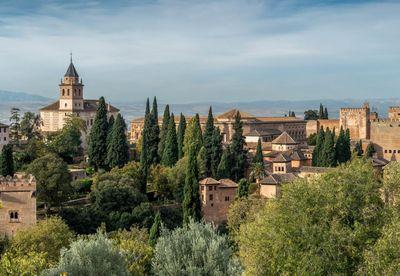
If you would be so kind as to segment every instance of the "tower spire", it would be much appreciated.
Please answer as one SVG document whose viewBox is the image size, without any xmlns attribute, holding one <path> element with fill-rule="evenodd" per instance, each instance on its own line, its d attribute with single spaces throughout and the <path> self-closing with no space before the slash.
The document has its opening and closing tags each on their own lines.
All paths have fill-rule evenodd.
<svg viewBox="0 0 400 276">
<path fill-rule="evenodd" d="M 70 51 L 70 63 L 72 63 L 72 51 Z"/>
</svg>

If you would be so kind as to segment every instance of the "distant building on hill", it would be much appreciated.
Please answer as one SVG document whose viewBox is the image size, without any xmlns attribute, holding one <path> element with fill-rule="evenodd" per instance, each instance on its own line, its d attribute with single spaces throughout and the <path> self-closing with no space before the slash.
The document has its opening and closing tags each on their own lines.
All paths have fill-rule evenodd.
<svg viewBox="0 0 400 276">
<path fill-rule="evenodd" d="M 81 78 L 80 78 L 71 58 L 70 64 L 64 76 L 59 85 L 59 100 L 47 106 L 40 109 L 41 125 L 41 131 L 45 133 L 48 132 L 54 132 L 60 130 L 64 125 L 66 118 L 71 115 L 75 115 L 82 118 L 86 123 L 88 132 L 93 125 L 98 105 L 99 100 L 90 100 L 84 99 L 84 86 Z M 108 118 L 113 115 L 115 118 L 119 111 L 117 108 L 107 103 Z"/>
<path fill-rule="evenodd" d="M 10 135 L 9 127 L 8 125 L 0 123 L 0 150 L 2 149 L 4 145 L 6 145 L 10 142 L 10 138 L 9 133 Z"/>
<path fill-rule="evenodd" d="M 238 187 L 236 183 L 229 179 L 222 179 L 218 181 L 212 178 L 205 178 L 199 182 L 200 195 L 201 205 L 201 209 L 203 217 L 206 222 L 212 222 L 218 225 L 222 223 L 226 222 L 228 210 L 230 205 L 234 200 L 236 195 L 236 191 Z"/>
<path fill-rule="evenodd" d="M 11 237 L 19 230 L 34 224 L 36 223 L 36 180 L 32 175 L 26 176 L 17 173 L 14 177 L 8 176 L 6 177 L 0 176 L 0 199 L 2 206 L 0 209 L 0 236 L 6 236 Z"/>
</svg>

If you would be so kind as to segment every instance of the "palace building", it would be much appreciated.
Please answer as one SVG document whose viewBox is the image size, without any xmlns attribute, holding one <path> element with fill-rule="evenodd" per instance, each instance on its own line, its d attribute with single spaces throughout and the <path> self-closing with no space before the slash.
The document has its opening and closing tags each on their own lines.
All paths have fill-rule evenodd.
<svg viewBox="0 0 400 276">
<path fill-rule="evenodd" d="M 64 76 L 59 85 L 59 100 L 41 109 L 40 108 L 41 126 L 41 130 L 45 133 L 58 131 L 64 126 L 65 120 L 69 115 L 75 115 L 82 118 L 86 123 L 88 132 L 93 124 L 99 100 L 92 100 L 84 99 L 84 85 L 76 70 L 71 57 L 70 64 Z M 107 109 L 109 118 L 112 114 L 115 118 L 119 111 L 117 108 L 107 103 Z"/>
</svg>

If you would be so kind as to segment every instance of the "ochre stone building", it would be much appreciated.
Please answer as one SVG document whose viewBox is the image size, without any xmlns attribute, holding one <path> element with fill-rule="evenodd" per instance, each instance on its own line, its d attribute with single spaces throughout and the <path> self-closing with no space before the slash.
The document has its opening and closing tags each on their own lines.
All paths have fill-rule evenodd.
<svg viewBox="0 0 400 276">
<path fill-rule="evenodd" d="M 79 76 L 71 59 L 70 64 L 64 76 L 59 85 L 59 100 L 41 109 L 40 108 L 41 126 L 41 130 L 44 132 L 54 132 L 60 130 L 64 125 L 67 116 L 74 115 L 82 118 L 86 123 L 88 132 L 93 124 L 99 100 L 92 100 L 84 99 L 84 86 L 82 80 Z M 107 104 L 108 117 L 113 115 L 115 118 L 119 111 L 120 110 L 111 105 Z"/>
<path fill-rule="evenodd" d="M 212 178 L 205 178 L 199 182 L 199 190 L 201 205 L 202 216 L 206 222 L 212 222 L 218 225 L 222 223 L 226 222 L 228 210 L 230 205 L 234 200 L 236 195 L 236 191 L 238 186 L 236 183 L 229 179 L 222 179 L 218 181 Z"/>
<path fill-rule="evenodd" d="M 283 132 L 287 132 L 292 137 L 301 143 L 305 143 L 307 138 L 306 127 L 306 121 L 295 117 L 267 117 L 255 116 L 245 112 L 235 109 L 233 109 L 214 117 L 214 123 L 220 130 L 223 137 L 223 142 L 228 144 L 231 140 L 233 135 L 233 126 L 236 114 L 239 112 L 243 123 L 243 131 L 247 143 L 257 142 L 259 138 L 264 142 L 270 142 L 280 135 Z M 135 143 L 140 139 L 144 124 L 144 118 L 133 119 L 131 123 L 130 142 Z M 203 130 L 205 126 L 207 119 L 206 117 L 200 117 L 200 123 Z M 179 122 L 179 116 L 175 116 L 176 124 L 177 126 Z M 159 120 L 159 124 L 162 125 L 162 119 L 160 116 Z M 191 119 L 187 116 L 186 120 L 187 122 Z"/>
<path fill-rule="evenodd" d="M 10 135 L 9 127 L 8 125 L 0 123 L 0 151 L 3 147 L 3 146 L 8 144 L 10 140 L 10 138 L 9 133 Z"/>
<path fill-rule="evenodd" d="M 17 174 L 12 177 L 10 176 L 6 177 L 0 176 L 0 200 L 2 204 L 2 208 L 0 210 L 0 236 L 12 236 L 20 229 L 27 227 L 36 223 L 36 181 L 32 175 L 27 176 L 19 174 Z"/>
</svg>

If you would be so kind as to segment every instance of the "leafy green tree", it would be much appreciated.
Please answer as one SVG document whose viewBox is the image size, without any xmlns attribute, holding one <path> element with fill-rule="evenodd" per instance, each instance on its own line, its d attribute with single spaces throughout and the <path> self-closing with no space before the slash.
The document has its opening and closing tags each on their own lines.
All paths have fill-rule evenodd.
<svg viewBox="0 0 400 276">
<path fill-rule="evenodd" d="M 229 148 L 228 148 L 224 150 L 221 158 L 220 163 L 218 166 L 217 173 L 217 178 L 219 179 L 230 178 L 231 174 L 231 169 L 230 171 L 231 166 L 230 161 L 231 160 L 230 156 L 230 152 Z"/>
<path fill-rule="evenodd" d="M 206 157 L 206 150 L 204 146 L 202 146 L 197 156 L 197 160 L 198 176 L 199 179 L 203 179 L 207 177 Z"/>
<path fill-rule="evenodd" d="M 167 104 L 164 111 L 162 125 L 160 131 L 160 137 L 158 147 L 158 154 L 160 157 L 160 159 L 162 159 L 164 152 L 165 145 L 170 121 L 170 112 L 169 105 Z"/>
<path fill-rule="evenodd" d="M 175 166 L 170 169 L 168 173 L 168 182 L 171 183 L 171 186 L 175 200 L 178 202 L 182 203 L 184 195 L 184 190 L 186 175 L 187 162 L 188 160 L 187 156 L 182 157 L 184 158 L 179 159 Z"/>
<path fill-rule="evenodd" d="M 20 117 L 20 109 L 15 107 L 11 108 L 10 125 L 10 131 L 9 136 L 10 134 L 10 142 L 13 144 L 19 144 L 21 138 L 20 129 L 20 122 L 21 118 Z"/>
<path fill-rule="evenodd" d="M 27 168 L 27 172 L 35 176 L 37 185 L 38 198 L 44 202 L 45 202 L 45 208 L 49 209 L 53 206 L 58 206 L 70 196 L 72 192 L 71 179 L 67 165 L 62 159 L 53 154 L 48 154 L 33 161 Z"/>
<path fill-rule="evenodd" d="M 107 141 L 107 145 L 109 145 L 111 141 L 112 135 L 112 131 L 114 126 L 115 120 L 114 116 L 112 115 L 111 115 L 108 121 L 108 128 Z"/>
<path fill-rule="evenodd" d="M 112 240 L 114 246 L 120 251 L 124 258 L 128 271 L 131 275 L 135 275 L 142 276 L 150 274 L 151 266 L 151 259 L 153 255 L 153 248 L 149 244 L 149 236 L 146 229 L 132 228 L 129 231 L 125 230 L 120 230 L 111 234 L 110 237 Z"/>
<path fill-rule="evenodd" d="M 174 166 L 175 164 L 178 160 L 178 144 L 177 140 L 176 127 L 175 123 L 174 114 L 172 113 L 170 117 L 166 135 L 161 163 L 162 165 L 170 167 Z"/>
<path fill-rule="evenodd" d="M 366 149 L 365 156 L 368 158 L 372 158 L 374 153 L 375 153 L 375 151 L 373 143 L 370 142 L 367 147 Z"/>
<path fill-rule="evenodd" d="M 29 275 L 41 275 L 41 273 L 46 267 L 46 263 L 45 254 L 43 253 L 28 252 L 26 255 L 20 256 L 13 256 L 12 254 L 8 253 L 3 254 L 0 260 L 0 275 L 14 276 Z"/>
<path fill-rule="evenodd" d="M 226 236 L 218 235 L 210 224 L 198 223 L 191 220 L 188 225 L 170 232 L 164 231 L 162 235 L 159 239 L 155 248 L 155 252 L 152 263 L 152 270 L 155 275 L 226 275 L 241 275 L 242 270 L 234 256 L 234 253 Z"/>
<path fill-rule="evenodd" d="M 110 143 L 108 145 L 107 163 L 109 168 L 118 167 L 123 167 L 129 160 L 129 148 L 126 135 L 126 126 L 124 120 L 120 114 L 118 114 L 113 127 Z"/>
<path fill-rule="evenodd" d="M 104 97 L 100 97 L 98 106 L 96 114 L 93 125 L 90 132 L 89 139 L 88 149 L 89 161 L 90 165 L 94 167 L 95 170 L 107 168 L 107 164 L 106 160 L 107 156 L 107 145 L 108 125 L 107 112 L 106 105 Z"/>
<path fill-rule="evenodd" d="M 186 120 L 183 114 L 181 112 L 180 117 L 180 119 L 178 127 L 177 137 L 178 147 L 178 160 L 182 158 L 184 154 L 184 140 L 186 128 Z"/>
<path fill-rule="evenodd" d="M 321 160 L 320 156 L 322 155 L 323 148 L 325 136 L 325 132 L 323 128 L 321 126 L 321 128 L 318 132 L 317 136 L 316 145 L 313 151 L 312 160 L 312 166 L 321 166 Z"/>
<path fill-rule="evenodd" d="M 205 176 L 208 177 L 212 176 L 212 162 L 213 146 L 214 138 L 213 140 L 214 130 L 214 120 L 212 112 L 212 107 L 210 106 L 207 120 L 203 137 L 205 152 Z"/>
<path fill-rule="evenodd" d="M 217 176 L 218 166 L 221 160 L 222 155 L 223 151 L 222 144 L 222 136 L 218 127 L 214 127 L 212 140 L 212 144 L 211 163 L 211 168 L 212 176 L 215 177 Z"/>
<path fill-rule="evenodd" d="M 306 110 L 304 113 L 304 120 L 317 120 L 319 118 L 318 111 L 316 110 Z"/>
<path fill-rule="evenodd" d="M 324 146 L 323 144 L 322 153 L 322 159 L 320 165 L 320 166 L 329 167 L 335 167 L 337 163 L 336 157 L 336 153 L 334 141 L 334 133 L 329 130 L 329 128 L 328 128 L 325 133 Z"/>
<path fill-rule="evenodd" d="M 317 133 L 312 133 L 312 135 L 311 133 L 307 139 L 307 144 L 311 146 L 315 146 L 316 144 L 317 137 Z"/>
<path fill-rule="evenodd" d="M 32 112 L 25 112 L 21 120 L 20 124 L 20 128 L 21 136 L 27 139 L 28 140 L 35 138 L 40 138 L 40 133 L 39 129 L 40 125 L 40 116 Z"/>
<path fill-rule="evenodd" d="M 155 246 L 160 235 L 161 231 L 162 222 L 160 214 L 160 212 L 157 212 L 152 226 L 150 230 L 149 239 L 149 244 L 153 247 Z"/>
<path fill-rule="evenodd" d="M 237 195 L 238 198 L 247 197 L 248 197 L 249 193 L 249 181 L 248 183 L 247 179 L 244 178 L 240 180 L 238 184 Z"/>
<path fill-rule="evenodd" d="M 41 262 L 41 259 L 44 258 L 47 267 L 56 264 L 60 255 L 60 251 L 63 247 L 67 247 L 70 241 L 74 236 L 72 232 L 64 222 L 63 220 L 58 217 L 52 217 L 43 220 L 39 220 L 37 224 L 18 231 L 11 241 L 10 245 L 6 252 L 13 258 L 22 258 L 30 254 L 34 254 L 34 257 L 38 257 L 37 261 Z"/>
<path fill-rule="evenodd" d="M 363 154 L 362 146 L 362 142 L 361 140 L 357 142 L 354 149 L 354 155 L 358 157 L 361 157 Z"/>
<path fill-rule="evenodd" d="M 4 145 L 1 152 L 0 161 L 0 174 L 4 176 L 9 176 L 7 175 L 13 176 L 15 171 L 14 172 L 14 167 L 13 152 L 11 143 L 6 145 Z"/>
<path fill-rule="evenodd" d="M 247 151 L 245 148 L 246 143 L 245 142 L 245 138 L 243 135 L 243 124 L 241 120 L 240 112 L 237 112 L 233 126 L 234 134 L 233 132 L 232 142 L 230 146 L 230 149 L 233 154 L 231 156 L 232 160 L 232 164 L 231 177 L 234 181 L 238 181 L 244 177 L 245 172 L 247 165 Z"/>
<path fill-rule="evenodd" d="M 253 163 L 259 163 L 264 164 L 262 148 L 261 140 L 259 137 L 258 142 L 255 155 L 253 159 Z"/>
<path fill-rule="evenodd" d="M 386 165 L 383 171 L 382 184 L 382 189 L 384 201 L 388 206 L 393 208 L 398 209 L 399 205 L 398 199 L 400 196 L 400 162 L 391 162 Z"/>
<path fill-rule="evenodd" d="M 262 180 L 265 176 L 266 178 L 266 173 L 265 168 L 263 163 L 253 163 L 251 169 L 251 171 L 249 177 L 251 181 L 253 181 Z"/>
<path fill-rule="evenodd" d="M 172 188 L 169 181 L 168 177 L 169 169 L 171 169 L 158 164 L 156 165 L 152 165 L 149 178 L 149 182 L 152 183 L 152 187 L 154 191 L 156 198 L 166 200 L 164 199 L 172 198 Z"/>
<path fill-rule="evenodd" d="M 188 224 L 190 219 L 196 220 L 200 220 L 201 216 L 201 209 L 199 195 L 198 190 L 199 192 L 198 174 L 197 161 L 196 155 L 195 144 L 191 144 L 189 148 L 188 155 L 188 161 L 186 171 L 185 183 L 184 190 L 184 196 L 182 205 L 183 211 L 183 223 Z"/>
<path fill-rule="evenodd" d="M 190 121 L 187 127 L 185 132 L 184 143 L 184 155 L 188 155 L 189 148 L 193 146 L 196 153 L 198 153 L 203 145 L 203 140 L 199 116 L 197 113 Z"/>
<path fill-rule="evenodd" d="M 380 190 L 380 184 L 374 174 L 371 163 L 361 159 L 356 159 L 351 163 L 330 171 L 316 179 L 299 179 L 290 185 L 282 186 L 282 196 L 279 200 L 268 201 L 264 208 L 256 215 L 254 220 L 244 224 L 240 227 L 239 242 L 239 253 L 247 275 L 273 275 L 277 274 L 298 275 L 330 275 L 335 274 L 354 275 L 362 261 L 364 251 L 379 238 L 381 228 L 384 221 L 384 210 Z"/>
<path fill-rule="evenodd" d="M 44 276 L 57 276 L 63 273 L 67 273 L 69 275 L 80 275 L 84 276 L 101 275 L 129 275 L 127 270 L 124 256 L 118 249 L 114 247 L 112 241 L 105 234 L 99 230 L 97 234 L 88 236 L 82 236 L 71 243 L 69 249 L 64 248 L 61 252 L 60 260 L 57 266 L 44 272 Z"/>
</svg>

